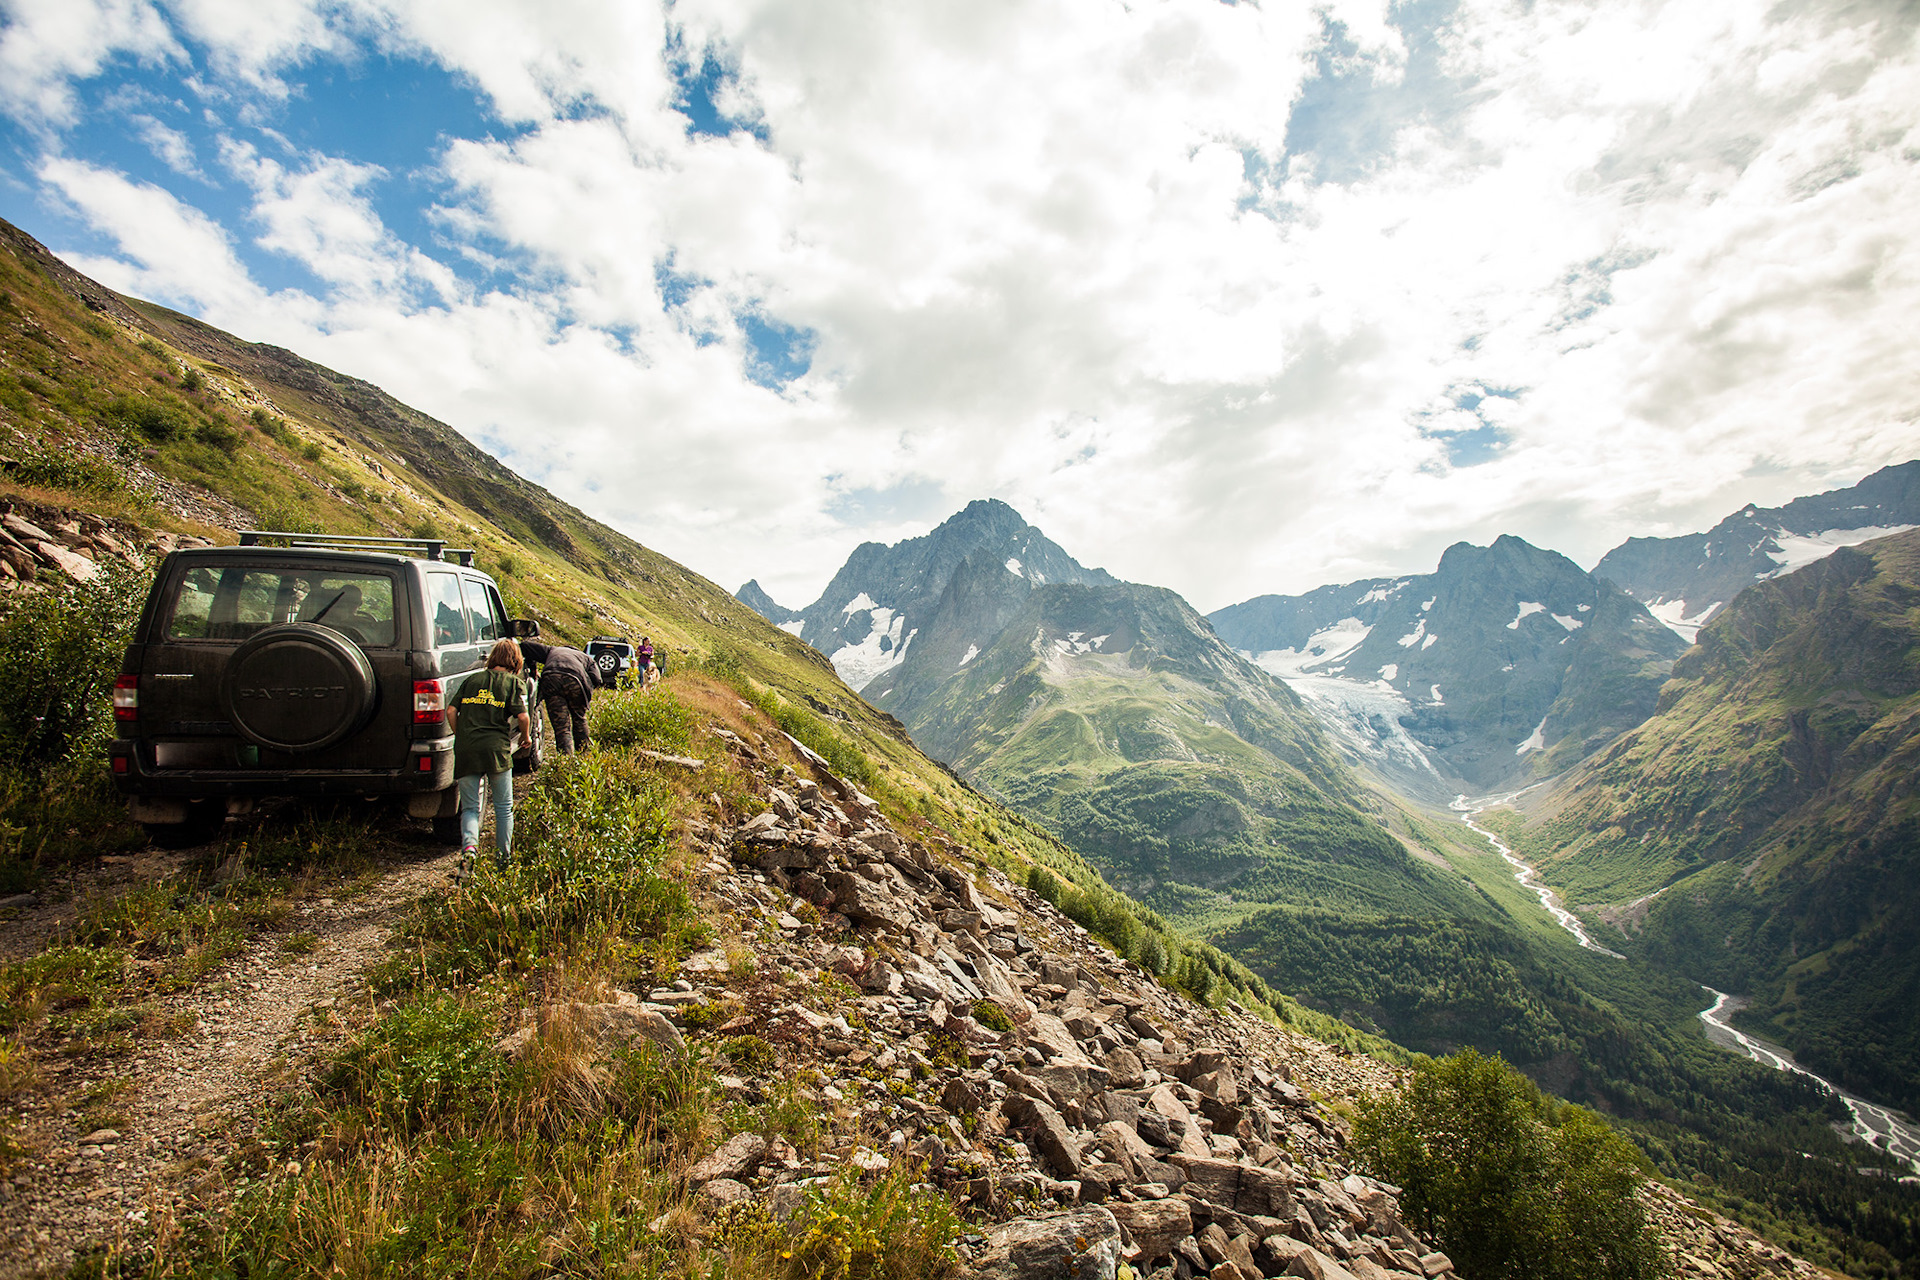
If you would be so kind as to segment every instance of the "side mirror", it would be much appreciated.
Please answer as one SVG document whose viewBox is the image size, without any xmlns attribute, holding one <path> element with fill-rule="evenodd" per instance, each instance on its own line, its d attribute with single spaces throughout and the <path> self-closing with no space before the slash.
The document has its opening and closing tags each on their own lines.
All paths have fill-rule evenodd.
<svg viewBox="0 0 1920 1280">
<path fill-rule="evenodd" d="M 507 625 L 508 635 L 515 640 L 537 638 L 541 633 L 540 626 L 537 620 L 531 619 L 515 619 L 509 621 Z"/>
</svg>

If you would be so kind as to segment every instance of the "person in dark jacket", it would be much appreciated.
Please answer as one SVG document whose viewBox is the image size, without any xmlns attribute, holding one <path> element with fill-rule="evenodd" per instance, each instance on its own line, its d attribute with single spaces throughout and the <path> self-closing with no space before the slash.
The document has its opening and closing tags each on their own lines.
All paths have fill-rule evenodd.
<svg viewBox="0 0 1920 1280">
<path fill-rule="evenodd" d="M 547 710 L 555 748 L 562 753 L 585 751 L 591 743 L 585 714 L 594 689 L 602 686 L 597 666 L 583 651 L 564 646 L 523 641 L 521 650 L 528 664 L 540 666 L 539 695 Z"/>
</svg>

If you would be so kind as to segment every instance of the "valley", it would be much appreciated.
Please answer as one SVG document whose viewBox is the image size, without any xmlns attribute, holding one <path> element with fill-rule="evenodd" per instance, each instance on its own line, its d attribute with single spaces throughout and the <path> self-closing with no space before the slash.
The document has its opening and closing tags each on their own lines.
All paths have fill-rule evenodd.
<svg viewBox="0 0 1920 1280">
<path fill-rule="evenodd" d="M 1328 1186 L 1352 1173 L 1331 1155 L 1346 1108 L 1422 1054 L 1498 1053 L 1555 1096 L 1595 1109 L 1639 1146 L 1670 1189 L 1669 1237 L 1722 1275 L 1811 1274 L 1710 1211 L 1726 1212 L 1811 1261 L 1863 1278 L 1913 1275 L 1916 1196 L 1893 1158 L 1840 1141 L 1848 1110 L 1808 1079 L 1745 1060 L 1706 1039 L 1690 959 L 1748 864 L 1630 825 L 1642 742 L 1738 711 L 1747 692 L 1722 667 L 1798 637 L 1782 755 L 1806 773 L 1743 791 L 1692 778 L 1667 807 L 1678 831 L 1683 799 L 1797 796 L 1810 778 L 1847 791 L 1849 844 L 1815 841 L 1838 801 L 1773 816 L 1781 855 L 1812 848 L 1855 889 L 1817 905 L 1856 924 L 1775 978 L 1798 1001 L 1769 1016 L 1794 1035 L 1881 1026 L 1889 1071 L 1899 1070 L 1895 987 L 1908 937 L 1862 886 L 1904 903 L 1912 717 L 1899 638 L 1913 600 L 1907 534 L 1837 549 L 1716 612 L 1693 649 L 1646 601 L 1516 537 L 1449 547 L 1435 573 L 1355 582 L 1203 616 L 1176 593 L 1085 566 L 1002 502 L 975 501 L 922 537 L 856 550 L 814 604 L 791 610 L 749 581 L 736 596 L 514 475 L 450 429 L 360 381 L 102 288 L 9 227 L 0 254 L 0 398 L 12 436 L 1 477 L 10 511 L 103 574 L 132 574 L 182 538 L 224 542 L 249 523 L 471 541 L 513 605 L 561 638 L 646 631 L 669 657 L 673 683 L 657 703 L 608 702 L 603 789 L 541 793 L 552 884 L 495 885 L 493 901 L 439 887 L 445 869 L 414 830 L 316 819 L 297 841 L 269 819 L 225 833 L 215 862 L 157 865 L 81 756 L 10 791 L 8 860 L 5 885 L 38 938 L 125 950 L 124 982 L 51 995 L 38 969 L 8 971 L 5 1080 L 22 1145 L 0 1152 L 29 1214 L 70 1164 L 95 1177 L 66 1112 L 157 1125 L 159 1093 L 115 1112 L 88 1090 L 154 1088 L 131 1035 L 186 1036 L 185 1018 L 236 1005 L 273 1032 L 276 1080 L 298 1083 L 301 1054 L 403 1054 L 405 1036 L 463 1027 L 457 1061 L 494 1071 L 520 1007 L 649 1005 L 716 1058 L 678 1103 L 706 1116 L 595 1153 L 603 1168 L 637 1168 L 669 1146 L 682 1167 L 755 1126 L 791 1125 L 768 1168 L 741 1174 L 751 1196 L 940 1145 L 943 1185 L 986 1225 L 1086 1203 L 1155 1204 L 1167 1185 L 1080 1153 L 1125 1154 L 1128 1104 L 1089 1086 L 1127 1049 L 1192 1120 L 1190 1158 L 1267 1167 L 1285 1145 Z M 363 1153 L 440 1149 L 405 1107 L 336 1144 L 309 1110 L 299 1131 L 256 1128 L 243 1091 L 226 1092 L 227 1116 L 156 1127 L 180 1162 L 147 1145 L 130 1165 L 172 1187 L 170 1204 L 276 1215 L 302 1177 L 386 1178 Z M 646 911 L 691 895 L 706 942 L 665 929 L 626 949 L 571 930 L 561 961 L 491 934 L 566 898 L 570 805 L 596 822 L 639 820 L 596 807 L 623 788 L 657 806 Z M 556 1205 L 574 1194 L 604 1196 L 603 1228 L 662 1275 L 668 1248 L 713 1264 L 717 1203 L 652 1172 L 630 1202 L 543 1165 L 550 1199 L 488 1219 L 482 1234 L 527 1250 L 534 1231 L 586 1248 Z M 228 982 L 335 937 L 316 925 L 360 892 L 412 951 L 383 959 L 342 945 L 293 1031 Z M 1217 1056 L 1257 1053 L 1298 1075 L 1242 1078 L 1233 1103 L 1198 1086 Z M 589 1072 L 537 1104 L 564 1110 L 632 1083 Z M 1803 903 L 1787 861 L 1760 866 L 1777 917 Z M 54 551 L 26 551 L 10 582 L 66 584 Z M 252 908 L 210 880 L 238 848 L 257 862 L 230 882 L 262 897 Z M 137 890 L 175 933 L 102 907 Z M 75 869 L 125 866 L 160 887 L 124 886 Z M 1833 534 L 1796 516 L 1793 553 Z M 1894 498 L 1851 532 L 1900 523 Z M 1811 628 L 1793 620 L 1823 608 L 1852 622 Z M 1823 980 L 1852 982 L 1855 1003 L 1828 1002 Z M 1737 962 L 1766 959 L 1767 918 Z M 1462 792 L 1513 802 L 1455 811 Z M 178 1247 L 241 1250 L 241 1236 Z M 348 1007 L 357 981 L 386 993 Z"/>
<path fill-rule="evenodd" d="M 1655 791 L 1608 791 L 1610 810 L 1595 807 L 1587 777 L 1627 777 L 1621 754 L 1653 727 L 1701 719 L 1685 691 L 1701 686 L 1701 656 L 1749 617 L 1756 591 L 1825 601 L 1819 575 L 1859 576 L 1851 556 L 1902 543 L 1920 514 L 1916 462 L 1875 474 L 1853 489 L 1733 519 L 1753 554 L 1738 572 L 1759 586 L 1716 603 L 1693 600 L 1726 584 L 1711 539 L 1630 542 L 1601 562 L 1627 585 L 1515 538 L 1449 548 L 1434 574 L 1360 580 L 1290 597 L 1261 597 L 1200 618 L 1169 592 L 1127 583 L 1035 580 L 1007 540 L 1044 552 L 1061 578 L 1099 576 L 1004 511 L 972 560 L 958 550 L 981 503 L 929 535 L 955 567 L 945 581 L 915 543 L 861 549 L 809 615 L 887 618 L 882 643 L 841 630 L 830 657 L 933 754 L 1063 839 L 1116 885 L 1312 1007 L 1424 1053 L 1496 1049 L 1555 1093 L 1602 1108 L 1637 1135 L 1664 1173 L 1830 1242 L 1861 1235 L 1912 1261 L 1917 1196 L 1894 1185 L 1904 1161 L 1839 1142 L 1853 1117 L 1821 1079 L 1777 1074 L 1767 1055 L 1736 1057 L 1701 1015 L 1699 981 L 1770 991 L 1760 973 L 1704 958 L 1706 915 L 1733 907 L 1739 936 L 1759 936 L 1728 856 L 1672 894 L 1685 873 L 1628 815 L 1653 812 Z M 1793 1016 L 1739 1030 L 1855 1032 L 1855 1043 L 1800 1040 L 1808 1052 L 1847 1061 L 1848 1095 L 1906 1104 L 1889 1051 L 1911 1025 L 1905 868 L 1912 843 L 1904 767 L 1914 629 L 1877 640 L 1846 624 L 1821 633 L 1876 656 L 1818 651 L 1846 674 L 1846 693 L 1802 662 L 1797 701 L 1831 708 L 1804 722 L 1858 734 L 1876 797 L 1847 821 L 1879 823 L 1871 855 L 1847 860 L 1885 896 L 1874 970 L 1837 999 L 1826 966 L 1866 963 L 1844 944 L 1792 970 Z M 1731 851 L 1752 835 L 1706 814 L 1742 795 L 1682 764 L 1694 829 Z M 1787 770 L 1830 779 L 1844 765 L 1836 747 L 1783 747 Z M 1836 1179 L 1880 1179 L 1872 1226 L 1840 1210 Z M 860 570 L 910 555 L 914 597 L 888 595 L 888 574 Z M 1843 1174 L 1809 1176 L 1778 1164 L 1788 1148 Z M 1697 703 L 1723 719 L 1736 705 L 1722 683 Z M 1819 840 L 1814 810 L 1793 825 L 1794 841 Z M 1713 748 L 1687 746 L 1672 761 L 1712 759 Z M 1734 651 L 1764 641 L 1747 626 Z"/>
</svg>

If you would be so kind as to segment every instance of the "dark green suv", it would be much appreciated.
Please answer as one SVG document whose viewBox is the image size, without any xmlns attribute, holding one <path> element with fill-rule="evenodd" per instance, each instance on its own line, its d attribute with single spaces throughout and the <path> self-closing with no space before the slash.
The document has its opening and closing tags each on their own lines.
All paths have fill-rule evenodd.
<svg viewBox="0 0 1920 1280">
<path fill-rule="evenodd" d="M 433 819 L 438 837 L 457 839 L 457 797 L 445 708 L 499 638 L 538 635 L 537 623 L 508 620 L 496 585 L 464 551 L 449 551 L 441 541 L 248 533 L 238 546 L 174 551 L 161 564 L 113 695 L 118 734 L 110 753 L 112 775 L 135 820 L 160 844 L 179 848 L 214 838 L 228 814 L 246 813 L 265 797 L 406 797 L 410 815 Z M 538 767 L 542 734 L 536 709 L 534 741 L 517 744 L 516 770 Z"/>
</svg>

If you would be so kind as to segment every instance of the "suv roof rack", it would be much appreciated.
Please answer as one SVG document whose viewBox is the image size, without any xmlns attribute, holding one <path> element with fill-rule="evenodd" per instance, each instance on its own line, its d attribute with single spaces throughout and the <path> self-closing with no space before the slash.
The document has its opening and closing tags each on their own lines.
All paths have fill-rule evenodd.
<svg viewBox="0 0 1920 1280">
<path fill-rule="evenodd" d="M 454 560 L 463 567 L 472 567 L 475 552 L 471 549 L 449 549 L 444 539 L 379 537 L 354 535 L 329 535 L 260 530 L 246 530 L 239 533 L 239 545 L 244 547 L 264 545 L 262 539 L 273 539 L 291 547 L 327 548 L 342 550 L 375 550 L 399 552 L 408 549 L 419 548 L 427 560 Z"/>
</svg>

